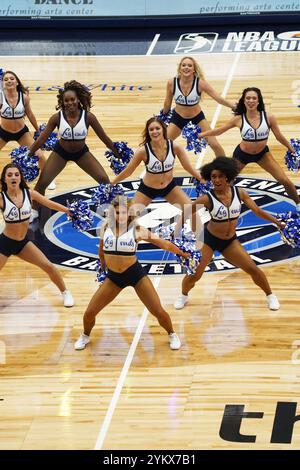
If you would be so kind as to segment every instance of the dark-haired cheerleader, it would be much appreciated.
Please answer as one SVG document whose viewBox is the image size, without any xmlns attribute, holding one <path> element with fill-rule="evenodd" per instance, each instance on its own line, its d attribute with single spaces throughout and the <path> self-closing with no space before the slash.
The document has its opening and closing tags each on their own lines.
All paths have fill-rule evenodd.
<svg viewBox="0 0 300 470">
<path fill-rule="evenodd" d="M 63 279 L 60 273 L 35 244 L 30 241 L 27 235 L 28 228 L 31 210 L 31 205 L 33 200 L 49 208 L 67 213 L 69 212 L 68 208 L 53 201 L 49 200 L 35 191 L 28 188 L 21 171 L 14 163 L 9 163 L 2 170 L 0 181 L 1 188 L 0 197 L 0 210 L 2 211 L 5 224 L 4 230 L 0 237 L 0 270 L 3 268 L 11 255 L 16 255 L 21 259 L 36 266 L 45 271 L 51 280 L 58 288 L 62 295 L 64 307 L 73 307 L 74 301 L 71 292 L 67 290 Z"/>
<path fill-rule="evenodd" d="M 91 126 L 101 141 L 118 156 L 118 152 L 110 138 L 107 135 L 94 114 L 90 112 L 92 96 L 90 92 L 85 86 L 74 80 L 64 83 L 64 88 L 59 90 L 57 107 L 55 108 L 60 111 L 51 116 L 44 130 L 36 141 L 30 148 L 29 155 L 33 155 L 44 143 L 57 126 L 60 135 L 60 139 L 56 144 L 45 165 L 36 185 L 35 190 L 44 195 L 47 186 L 63 169 L 66 165 L 68 161 L 73 161 L 88 174 L 99 183 L 109 183 L 108 176 L 100 163 L 91 153 L 85 142 L 88 132 L 88 127 Z M 39 215 L 35 210 L 33 219 Z"/>
<path fill-rule="evenodd" d="M 185 276 L 182 283 L 182 293 L 177 299 L 174 304 L 175 309 L 182 309 L 188 300 L 188 294 L 195 284 L 201 277 L 206 267 L 210 262 L 216 250 L 221 253 L 228 262 L 241 269 L 251 276 L 253 281 L 257 285 L 265 292 L 267 300 L 267 304 L 270 310 L 277 310 L 281 307 L 276 296 L 273 294 L 264 272 L 260 270 L 250 256 L 245 250 L 237 238 L 236 233 L 236 229 L 241 211 L 242 201 L 258 216 L 271 222 L 280 228 L 284 225 L 269 213 L 260 209 L 247 193 L 243 189 L 232 186 L 232 182 L 239 172 L 237 161 L 226 157 L 218 157 L 210 163 L 205 165 L 201 169 L 201 175 L 204 179 L 213 183 L 214 189 L 202 196 L 193 202 L 193 209 L 197 210 L 200 205 L 204 205 L 210 213 L 211 219 L 204 229 L 204 241 L 201 261 L 197 269 L 195 274 Z"/>
</svg>

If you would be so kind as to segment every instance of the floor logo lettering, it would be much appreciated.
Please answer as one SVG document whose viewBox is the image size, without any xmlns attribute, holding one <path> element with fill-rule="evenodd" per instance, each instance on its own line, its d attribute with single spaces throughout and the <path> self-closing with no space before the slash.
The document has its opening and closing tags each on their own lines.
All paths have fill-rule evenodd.
<svg viewBox="0 0 300 470">
<path fill-rule="evenodd" d="M 87 232 L 81 233 L 73 229 L 65 214 L 55 213 L 49 217 L 44 228 L 44 233 L 38 241 L 39 245 L 50 259 L 57 264 L 74 269 L 88 271 L 95 271 L 99 242 L 99 228 L 104 219 L 96 215 L 93 228 Z M 276 227 L 267 221 L 256 217 L 244 204 L 237 228 L 237 236 L 241 243 L 258 265 L 273 263 L 300 256 L 300 249 L 294 249 L 288 245 L 284 244 Z M 236 186 L 244 188 L 261 208 L 274 214 L 284 212 L 295 208 L 294 204 L 285 193 L 284 187 L 275 181 L 252 178 L 246 178 L 239 176 L 236 180 Z M 137 254 L 140 261 L 150 275 L 161 274 L 182 274 L 183 270 L 172 253 L 166 252 L 149 243 L 140 242 Z M 140 223 L 152 230 L 176 215 L 179 210 L 171 206 L 163 199 L 156 199 L 149 205 L 147 214 L 140 218 Z M 66 205 L 67 200 L 78 198 L 88 201 L 91 199 L 93 186 L 61 194 L 51 199 Z M 207 272 L 216 272 L 235 269 L 233 265 L 226 261 L 217 251 L 212 261 L 206 269 Z M 196 199 L 195 189 L 190 177 L 179 177 L 177 182 L 191 199 Z M 132 181 L 123 183 L 126 194 L 131 198 L 139 185 L 139 181 Z M 204 223 L 209 219 L 209 213 L 203 209 L 199 212 Z"/>
</svg>

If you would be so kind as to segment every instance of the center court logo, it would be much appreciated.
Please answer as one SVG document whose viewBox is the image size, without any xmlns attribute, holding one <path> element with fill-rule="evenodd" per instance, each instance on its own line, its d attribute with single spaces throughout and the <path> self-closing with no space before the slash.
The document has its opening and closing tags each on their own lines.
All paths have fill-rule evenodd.
<svg viewBox="0 0 300 470">
<path fill-rule="evenodd" d="M 51 261 L 59 265 L 82 271 L 93 271 L 96 267 L 99 242 L 98 233 L 103 219 L 96 214 L 93 228 L 87 232 L 83 233 L 75 231 L 65 214 L 56 213 L 47 220 L 44 229 L 44 237 L 41 242 L 42 248 Z M 237 236 L 244 247 L 258 265 L 268 264 L 300 256 L 300 249 L 295 249 L 283 243 L 277 228 L 265 220 L 256 217 L 244 204 L 237 228 Z M 239 176 L 236 180 L 236 186 L 245 189 L 255 201 L 258 206 L 274 214 L 295 209 L 294 203 L 286 195 L 283 186 L 274 181 L 252 178 L 246 178 Z M 151 243 L 141 242 L 138 247 L 137 257 L 149 275 L 162 274 L 183 274 L 183 269 L 173 254 L 163 251 Z M 148 208 L 148 212 L 140 218 L 140 224 L 154 231 L 161 223 L 166 223 L 176 216 L 178 210 L 169 204 L 163 199 L 156 199 Z M 53 198 L 56 202 L 63 204 L 76 198 L 80 198 L 87 201 L 91 200 L 93 186 L 60 195 Z M 217 251 L 212 261 L 206 269 L 207 272 L 217 272 L 235 269 L 233 265 L 227 262 Z M 192 183 L 192 178 L 186 177 L 179 177 L 177 182 L 191 199 L 196 199 L 195 189 Z M 139 185 L 139 181 L 122 183 L 126 194 L 131 198 Z M 200 213 L 203 223 L 209 221 L 209 213 L 201 208 Z"/>
<path fill-rule="evenodd" d="M 213 49 L 216 41 L 218 37 L 218 33 L 210 32 L 208 33 L 188 33 L 181 35 L 174 50 L 174 53 L 179 54 L 188 54 L 202 52 L 211 52 Z"/>
</svg>

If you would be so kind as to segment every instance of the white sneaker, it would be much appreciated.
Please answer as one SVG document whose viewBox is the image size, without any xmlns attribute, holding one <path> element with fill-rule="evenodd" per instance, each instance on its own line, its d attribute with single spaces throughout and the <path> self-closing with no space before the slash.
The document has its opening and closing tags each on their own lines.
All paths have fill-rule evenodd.
<svg viewBox="0 0 300 470">
<path fill-rule="evenodd" d="M 39 217 L 39 214 L 37 210 L 33 209 L 31 209 L 31 213 L 29 221 L 30 223 L 32 222 Z"/>
<path fill-rule="evenodd" d="M 50 190 L 55 190 L 56 188 L 56 184 L 54 180 L 48 185 L 47 189 Z"/>
<path fill-rule="evenodd" d="M 187 304 L 188 300 L 188 296 L 183 294 L 182 294 L 175 300 L 174 304 L 174 308 L 177 309 L 182 309 Z"/>
<path fill-rule="evenodd" d="M 90 342 L 90 338 L 89 336 L 84 334 L 85 333 L 81 333 L 81 334 L 77 341 L 75 342 L 74 347 L 75 350 L 81 350 L 85 349 L 86 345 Z"/>
<path fill-rule="evenodd" d="M 65 307 L 72 307 L 74 304 L 74 300 L 72 295 L 70 291 L 66 290 L 63 292 L 62 293 L 63 299 L 63 303 Z"/>
<path fill-rule="evenodd" d="M 169 340 L 170 349 L 175 350 L 176 350 L 180 349 L 181 345 L 181 342 L 177 334 L 173 332 L 173 333 L 168 334 Z"/>
<path fill-rule="evenodd" d="M 267 296 L 267 300 L 268 306 L 270 310 L 279 310 L 280 306 L 279 302 L 276 296 L 277 295 L 271 294 Z"/>
</svg>

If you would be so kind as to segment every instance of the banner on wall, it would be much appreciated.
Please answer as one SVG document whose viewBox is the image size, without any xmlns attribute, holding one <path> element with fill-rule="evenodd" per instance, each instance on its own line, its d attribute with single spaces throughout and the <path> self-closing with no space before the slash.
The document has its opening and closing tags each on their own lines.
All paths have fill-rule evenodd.
<svg viewBox="0 0 300 470">
<path fill-rule="evenodd" d="M 129 3 L 122 0 L 115 0 L 111 1 L 105 0 L 1 0 L 0 11 L 0 18 L 30 18 L 34 19 L 67 17 L 72 18 L 85 18 L 116 17 L 175 15 L 194 15 L 247 14 L 272 14 L 293 13 L 300 12 L 300 1 L 286 2 L 282 0 L 273 0 L 269 2 L 257 2 L 257 0 L 207 0 L 203 1 L 195 0 L 174 0 L 162 2 L 159 0 L 146 0 L 142 2 L 139 0 L 131 0 Z"/>
</svg>

